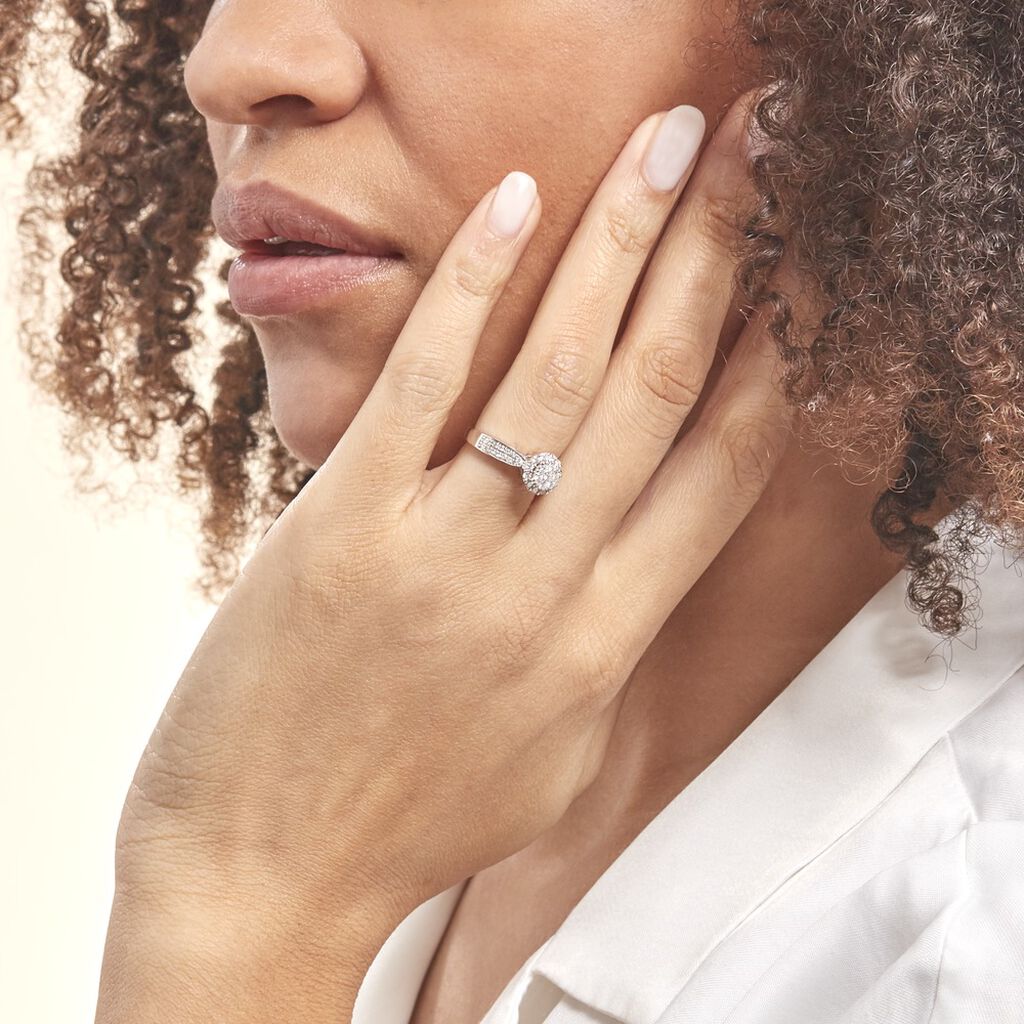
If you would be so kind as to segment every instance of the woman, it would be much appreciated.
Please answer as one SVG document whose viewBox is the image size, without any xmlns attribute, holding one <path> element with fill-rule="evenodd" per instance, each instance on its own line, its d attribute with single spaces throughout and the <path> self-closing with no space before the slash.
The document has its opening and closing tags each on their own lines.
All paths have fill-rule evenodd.
<svg viewBox="0 0 1024 1024">
<path fill-rule="evenodd" d="M 103 14 L 74 2 L 76 64 L 92 78 L 80 150 L 37 186 L 68 198 L 73 245 L 61 267 L 75 294 L 59 327 L 60 353 L 41 332 L 27 343 L 67 406 L 139 454 L 159 419 L 180 426 L 182 482 L 209 484 L 208 563 L 224 583 L 256 493 L 286 503 L 204 633 L 141 760 L 123 815 L 97 1021 L 609 1022 L 1019 1021 L 1024 1001 L 1024 750 L 1024 582 L 1012 559 L 1024 519 L 1020 149 L 1023 14 L 999 0 L 706 4 L 679 2 L 364 4 L 224 0 L 212 6 L 140 2 L 120 11 L 131 37 L 109 50 Z M 208 414 L 184 374 L 209 213 L 219 235 L 242 251 L 227 279 L 240 337 L 223 351 Z M 9 23 L 4 51 L 18 53 L 23 36 Z M 272 471 L 267 484 L 249 477 L 259 456 Z"/>
</svg>

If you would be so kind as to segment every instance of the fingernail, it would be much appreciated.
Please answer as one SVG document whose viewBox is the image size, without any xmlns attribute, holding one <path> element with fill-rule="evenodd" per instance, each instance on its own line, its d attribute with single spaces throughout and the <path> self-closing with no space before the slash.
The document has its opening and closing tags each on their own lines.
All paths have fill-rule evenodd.
<svg viewBox="0 0 1024 1024">
<path fill-rule="evenodd" d="M 487 217 L 487 225 L 493 232 L 502 237 L 514 237 L 521 231 L 533 206 L 537 193 L 536 181 L 528 174 L 520 171 L 512 171 L 502 180 L 492 200 Z"/>
<path fill-rule="evenodd" d="M 705 119 L 700 110 L 690 105 L 680 105 L 668 111 L 663 117 L 649 145 L 642 164 L 643 176 L 652 188 L 659 191 L 670 191 L 675 189 L 693 161 L 705 133 Z"/>
</svg>

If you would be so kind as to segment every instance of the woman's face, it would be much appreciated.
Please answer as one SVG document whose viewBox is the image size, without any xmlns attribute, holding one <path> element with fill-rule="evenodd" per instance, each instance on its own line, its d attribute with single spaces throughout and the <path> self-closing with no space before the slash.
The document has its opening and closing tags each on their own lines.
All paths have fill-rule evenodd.
<svg viewBox="0 0 1024 1024">
<path fill-rule="evenodd" d="M 685 102 L 702 108 L 711 127 L 743 84 L 735 79 L 734 54 L 713 47 L 733 36 L 726 0 L 217 0 L 184 69 L 190 100 L 205 118 L 220 190 L 256 182 L 276 184 L 341 213 L 371 233 L 388 239 L 402 256 L 385 275 L 286 314 L 251 316 L 267 367 L 271 412 L 281 439 L 302 462 L 319 467 L 348 426 L 374 382 L 420 291 L 454 232 L 477 201 L 511 169 L 525 170 L 536 179 L 544 209 L 539 227 L 481 339 L 470 378 L 433 455 L 432 466 L 452 458 L 517 353 L 552 270 L 599 182 L 635 126 L 649 114 Z"/>
</svg>

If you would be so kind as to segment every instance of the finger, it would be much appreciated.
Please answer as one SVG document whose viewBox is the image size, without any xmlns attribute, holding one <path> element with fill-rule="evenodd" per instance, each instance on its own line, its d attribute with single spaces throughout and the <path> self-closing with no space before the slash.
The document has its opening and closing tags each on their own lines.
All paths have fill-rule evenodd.
<svg viewBox="0 0 1024 1024">
<path fill-rule="evenodd" d="M 563 457 L 565 477 L 549 500 L 533 505 L 523 520 L 523 529 L 572 537 L 574 555 L 586 546 L 591 560 L 596 558 L 660 463 L 701 396 L 733 299 L 739 217 L 753 196 L 749 173 L 746 121 L 751 93 L 734 104 L 709 142 L 646 273 L 620 343 L 615 350 L 599 394 Z"/>
<path fill-rule="evenodd" d="M 742 333 L 722 375 L 701 414 L 659 467 L 597 560 L 595 577 L 601 581 L 600 590 L 649 623 L 662 623 L 727 542 L 761 496 L 792 435 L 795 409 L 787 403 L 779 387 L 783 363 L 766 328 L 767 315 L 762 310 Z"/>
<path fill-rule="evenodd" d="M 704 133 L 704 117 L 696 108 L 684 106 L 645 119 L 632 134 L 594 195 L 554 272 L 516 359 L 478 418 L 479 427 L 522 453 L 551 452 L 558 456 L 572 438 L 600 384 L 626 306 L 638 278 L 687 179 Z M 460 451 L 428 498 L 442 506 L 441 514 L 461 523 L 471 522 L 488 532 L 516 525 L 533 498 L 520 473 L 468 445 Z"/>
<path fill-rule="evenodd" d="M 355 487 L 378 502 L 384 494 L 403 510 L 419 491 L 424 472 L 451 409 L 465 385 L 476 346 L 493 309 L 511 277 L 541 216 L 541 205 L 532 176 L 516 170 L 484 196 L 456 232 L 418 298 L 371 391 L 316 477 L 335 478 L 348 495 Z"/>
</svg>

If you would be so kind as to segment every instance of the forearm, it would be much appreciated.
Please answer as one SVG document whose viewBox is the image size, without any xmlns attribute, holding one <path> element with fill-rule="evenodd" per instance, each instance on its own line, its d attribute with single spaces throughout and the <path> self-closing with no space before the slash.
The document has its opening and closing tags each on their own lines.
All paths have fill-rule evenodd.
<svg viewBox="0 0 1024 1024">
<path fill-rule="evenodd" d="M 403 915 L 378 901 L 352 905 L 350 912 L 297 911 L 285 898 L 268 892 L 247 911 L 228 908 L 197 893 L 187 901 L 178 898 L 156 902 L 118 892 L 113 903 L 102 967 L 96 1024 L 282 1024 L 293 1021 L 305 1024 L 349 1024 L 356 994 L 374 956 Z"/>
</svg>

